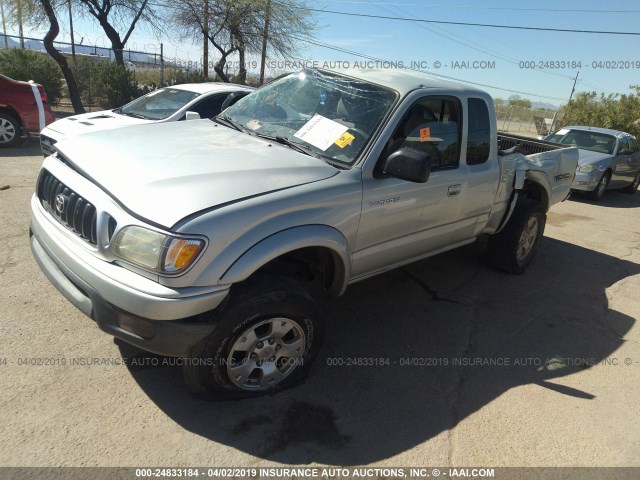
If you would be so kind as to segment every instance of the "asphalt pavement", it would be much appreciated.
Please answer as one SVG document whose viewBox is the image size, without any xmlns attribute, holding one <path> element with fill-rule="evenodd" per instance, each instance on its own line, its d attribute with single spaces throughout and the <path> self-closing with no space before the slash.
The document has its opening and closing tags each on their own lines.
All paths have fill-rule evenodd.
<svg viewBox="0 0 640 480">
<path fill-rule="evenodd" d="M 62 297 L 43 275 L 32 258 L 28 243 L 29 201 L 42 158 L 35 140 L 22 148 L 0 150 L 0 418 L 3 431 L 0 466 L 260 466 L 275 465 L 482 466 L 640 466 L 640 334 L 640 197 L 610 191 L 600 204 L 576 197 L 552 208 L 539 254 L 524 275 L 513 276 L 492 270 L 483 260 L 485 240 L 350 286 L 344 297 L 325 300 L 327 331 L 324 347 L 310 377 L 302 384 L 279 394 L 258 399 L 211 403 L 192 399 L 184 389 L 179 366 L 115 341 Z"/>
</svg>

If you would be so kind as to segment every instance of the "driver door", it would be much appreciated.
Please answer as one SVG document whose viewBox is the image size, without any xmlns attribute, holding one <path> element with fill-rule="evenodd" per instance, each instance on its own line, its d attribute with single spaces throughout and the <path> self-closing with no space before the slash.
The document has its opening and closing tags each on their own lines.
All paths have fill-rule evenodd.
<svg viewBox="0 0 640 480">
<path fill-rule="evenodd" d="M 463 189 L 466 183 L 468 170 L 460 166 L 462 133 L 461 129 L 462 107 L 460 100 L 454 97 L 424 96 L 414 103 L 407 109 L 387 144 L 374 172 L 369 178 L 363 178 L 363 196 L 361 220 L 352 263 L 352 274 L 354 278 L 366 276 L 413 260 L 451 246 L 460 213 Z M 415 148 L 431 155 L 431 173 L 427 183 L 415 183 L 386 176 L 382 172 L 382 164 L 389 154 L 402 148 Z"/>
</svg>

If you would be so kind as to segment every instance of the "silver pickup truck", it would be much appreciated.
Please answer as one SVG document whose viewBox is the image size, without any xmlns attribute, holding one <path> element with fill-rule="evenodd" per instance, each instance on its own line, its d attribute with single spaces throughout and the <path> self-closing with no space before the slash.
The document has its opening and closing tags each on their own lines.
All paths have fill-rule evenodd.
<svg viewBox="0 0 640 480">
<path fill-rule="evenodd" d="M 44 160 L 31 203 L 30 242 L 37 263 L 60 292 L 108 333 L 145 350 L 181 359 L 186 385 L 197 397 L 218 398 L 253 396 L 284 388 L 305 376 L 318 352 L 323 334 L 322 312 L 312 294 L 318 287 L 340 296 L 348 285 L 380 273 L 475 241 L 478 236 L 488 234 L 489 263 L 508 272 L 522 273 L 538 249 L 549 207 L 567 198 L 578 160 L 578 150 L 497 133 L 492 98 L 484 91 L 410 72 L 306 70 L 284 76 L 243 98 L 215 118 L 175 124 L 144 125 L 88 134 L 55 144 L 55 153 Z"/>
</svg>

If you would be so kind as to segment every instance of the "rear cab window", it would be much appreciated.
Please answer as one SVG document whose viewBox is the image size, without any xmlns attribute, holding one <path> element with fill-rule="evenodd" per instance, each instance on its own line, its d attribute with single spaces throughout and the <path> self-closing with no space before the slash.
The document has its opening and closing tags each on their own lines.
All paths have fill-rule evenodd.
<svg viewBox="0 0 640 480">
<path fill-rule="evenodd" d="M 468 165 L 476 165 L 484 163 L 489 159 L 490 151 L 491 134 L 489 112 L 486 102 L 482 99 L 478 98 L 470 98 L 468 101 L 468 123 L 469 121 L 468 133 L 466 159 Z"/>
</svg>

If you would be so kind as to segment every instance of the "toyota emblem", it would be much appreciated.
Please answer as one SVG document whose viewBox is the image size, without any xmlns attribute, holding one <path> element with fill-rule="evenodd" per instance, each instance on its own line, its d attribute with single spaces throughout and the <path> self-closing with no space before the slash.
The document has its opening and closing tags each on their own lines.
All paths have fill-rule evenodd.
<svg viewBox="0 0 640 480">
<path fill-rule="evenodd" d="M 64 212 L 65 206 L 65 198 L 62 194 L 58 194 L 56 197 L 55 202 L 55 207 L 58 213 L 62 214 Z"/>
</svg>

